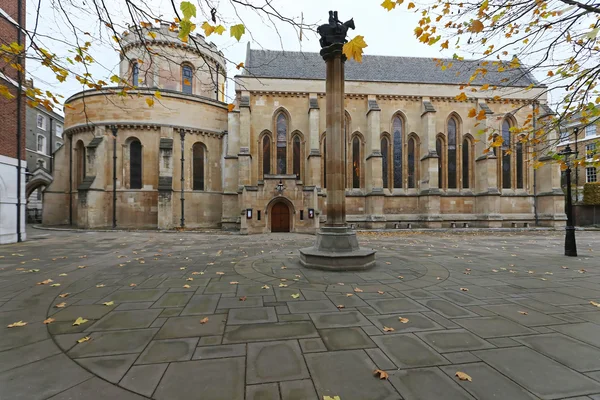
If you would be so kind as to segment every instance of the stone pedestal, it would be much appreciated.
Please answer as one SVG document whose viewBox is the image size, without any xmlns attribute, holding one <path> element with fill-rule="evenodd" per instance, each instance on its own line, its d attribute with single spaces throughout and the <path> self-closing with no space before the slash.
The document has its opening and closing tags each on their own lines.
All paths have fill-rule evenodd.
<svg viewBox="0 0 600 400">
<path fill-rule="evenodd" d="M 315 245 L 309 248 L 300 249 L 300 262 L 304 267 L 340 271 L 353 270 L 365 270 L 375 265 L 375 250 L 359 248 L 356 233 L 348 227 L 346 222 L 344 168 L 344 145 L 343 132 L 344 110 L 344 63 L 346 59 L 342 52 L 343 43 L 334 43 L 321 49 L 321 54 L 326 62 L 326 113 L 327 139 L 326 143 L 327 159 L 327 222 L 317 233 Z"/>
</svg>

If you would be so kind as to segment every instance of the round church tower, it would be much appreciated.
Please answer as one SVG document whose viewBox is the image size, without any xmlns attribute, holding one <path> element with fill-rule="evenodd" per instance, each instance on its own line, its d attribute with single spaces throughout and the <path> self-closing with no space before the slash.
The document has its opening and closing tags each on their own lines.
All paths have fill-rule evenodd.
<svg viewBox="0 0 600 400">
<path fill-rule="evenodd" d="M 200 34 L 186 44 L 177 37 L 178 32 L 165 24 L 157 28 L 143 29 L 123 34 L 119 74 L 122 85 L 77 93 L 66 100 L 64 132 L 68 141 L 56 155 L 56 178 L 45 193 L 44 224 L 70 224 L 83 228 L 115 227 L 124 228 L 171 228 L 182 224 L 182 207 L 185 227 L 218 227 L 220 223 L 222 194 L 221 167 L 223 140 L 227 127 L 228 110 L 224 98 L 226 74 L 224 55 Z"/>
</svg>

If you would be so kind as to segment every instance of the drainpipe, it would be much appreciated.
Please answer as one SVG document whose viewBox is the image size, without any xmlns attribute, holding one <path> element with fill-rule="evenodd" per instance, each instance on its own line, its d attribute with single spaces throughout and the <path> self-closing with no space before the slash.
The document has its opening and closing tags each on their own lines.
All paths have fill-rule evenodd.
<svg viewBox="0 0 600 400">
<path fill-rule="evenodd" d="M 181 193 L 180 197 L 181 205 L 181 215 L 180 224 L 181 228 L 185 228 L 184 207 L 184 160 L 185 162 L 184 153 L 184 148 L 185 130 L 180 128 L 181 156 Z"/>
<path fill-rule="evenodd" d="M 117 197 L 116 193 L 117 175 L 117 137 L 118 129 L 116 125 L 111 125 L 111 129 L 113 136 L 113 199 L 113 203 L 112 228 L 114 229 L 117 227 L 116 210 Z"/>
<path fill-rule="evenodd" d="M 72 157 L 73 153 L 72 144 L 72 137 L 73 133 L 70 133 L 69 138 L 69 225 L 72 226 L 73 224 L 73 214 L 72 199 L 73 167 L 73 161 Z"/>
<path fill-rule="evenodd" d="M 53 119 L 51 115 L 49 117 L 49 133 L 50 137 L 49 144 L 49 158 L 50 156 L 49 163 L 49 171 L 52 176 L 53 170 L 53 135 L 53 129 L 52 131 L 53 123 Z"/>
<path fill-rule="evenodd" d="M 219 65 L 217 62 L 216 71 L 216 91 L 215 89 L 216 97 L 217 102 L 219 99 Z"/>
<path fill-rule="evenodd" d="M 21 204 L 22 200 L 21 195 L 21 135 L 22 122 L 21 124 L 22 106 L 21 102 L 22 94 L 22 72 L 18 68 L 17 73 L 18 86 L 17 91 L 17 150 L 17 210 L 16 216 L 17 220 L 17 241 L 22 243 L 21 226 Z M 22 34 L 21 30 L 22 22 L 22 0 L 17 0 L 17 42 L 19 46 L 22 44 Z M 24 65 L 22 53 L 19 57 L 19 65 Z"/>
<path fill-rule="evenodd" d="M 537 187 L 537 170 L 538 169 L 534 168 L 533 173 L 533 186 L 534 206 L 534 210 L 535 226 L 537 227 L 539 224 L 538 208 Z M 537 102 L 534 101 L 532 104 L 533 110 L 533 136 L 535 139 L 536 131 L 536 106 Z M 534 166 L 535 164 L 535 158 L 537 158 L 537 150 L 536 152 L 536 156 L 534 159 Z M 536 150 L 534 146 L 534 151 Z"/>
</svg>

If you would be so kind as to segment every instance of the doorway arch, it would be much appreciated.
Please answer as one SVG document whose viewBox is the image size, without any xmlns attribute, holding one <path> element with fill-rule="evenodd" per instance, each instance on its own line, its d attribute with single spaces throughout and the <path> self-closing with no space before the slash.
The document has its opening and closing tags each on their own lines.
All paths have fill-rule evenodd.
<svg viewBox="0 0 600 400">
<path fill-rule="evenodd" d="M 280 201 L 273 204 L 271 208 L 270 215 L 271 232 L 291 232 L 291 214 L 289 206 L 283 201 Z"/>
</svg>

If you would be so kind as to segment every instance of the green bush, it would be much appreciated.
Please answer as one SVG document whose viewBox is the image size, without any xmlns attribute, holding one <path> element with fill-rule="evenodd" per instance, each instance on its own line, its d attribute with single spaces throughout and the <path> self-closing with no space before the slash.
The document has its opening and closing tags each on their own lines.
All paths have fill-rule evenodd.
<svg viewBox="0 0 600 400">
<path fill-rule="evenodd" d="M 600 205 L 600 182 L 596 182 L 592 183 L 588 183 L 584 184 L 583 195 L 584 195 L 583 199 L 583 203 L 587 205 Z"/>
</svg>

